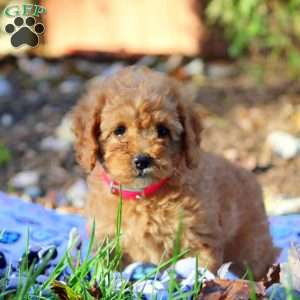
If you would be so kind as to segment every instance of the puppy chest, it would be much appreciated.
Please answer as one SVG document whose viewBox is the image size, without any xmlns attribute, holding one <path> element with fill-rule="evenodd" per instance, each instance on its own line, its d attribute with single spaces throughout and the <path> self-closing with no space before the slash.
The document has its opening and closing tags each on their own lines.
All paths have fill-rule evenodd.
<svg viewBox="0 0 300 300">
<path fill-rule="evenodd" d="M 159 260 L 164 251 L 169 252 L 172 250 L 173 245 L 176 235 L 179 219 L 176 223 L 174 216 L 170 216 L 169 212 L 161 210 L 159 211 L 145 213 L 145 211 L 132 213 L 128 215 L 123 214 L 122 231 L 122 238 L 125 251 L 133 253 L 136 257 L 140 252 L 143 257 L 139 258 L 150 258 L 153 262 L 153 255 L 156 255 Z"/>
</svg>

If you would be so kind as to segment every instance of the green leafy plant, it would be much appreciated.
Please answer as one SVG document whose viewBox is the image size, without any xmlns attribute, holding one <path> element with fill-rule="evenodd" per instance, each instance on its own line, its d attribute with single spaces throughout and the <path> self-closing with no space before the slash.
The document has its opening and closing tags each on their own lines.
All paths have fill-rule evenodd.
<svg viewBox="0 0 300 300">
<path fill-rule="evenodd" d="M 299 69 L 300 65 L 300 55 L 299 51 L 300 41 L 300 0 L 209 0 L 207 6 L 206 13 L 210 24 L 217 24 L 224 28 L 225 34 L 228 39 L 230 44 L 229 53 L 232 57 L 237 57 L 249 52 L 253 55 L 269 54 L 272 57 L 279 57 L 283 60 L 287 60 L 288 64 L 295 69 Z"/>
<path fill-rule="evenodd" d="M 10 162 L 12 158 L 11 155 L 10 151 L 9 150 L 4 144 L 0 143 L 0 167 L 5 165 Z"/>
</svg>

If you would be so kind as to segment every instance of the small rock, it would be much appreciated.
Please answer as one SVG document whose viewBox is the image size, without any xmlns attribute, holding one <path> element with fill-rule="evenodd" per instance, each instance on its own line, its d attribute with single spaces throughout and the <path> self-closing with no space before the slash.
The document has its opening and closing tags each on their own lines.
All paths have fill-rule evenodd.
<svg viewBox="0 0 300 300">
<path fill-rule="evenodd" d="M 44 98 L 40 96 L 38 92 L 30 90 L 26 92 L 25 97 L 26 101 L 31 104 L 35 104 L 40 102 L 44 100 Z"/>
<path fill-rule="evenodd" d="M 13 187 L 21 189 L 26 187 L 31 186 L 37 185 L 38 182 L 40 177 L 39 173 L 36 171 L 22 171 L 14 176 L 11 180 L 10 182 Z"/>
<path fill-rule="evenodd" d="M 72 129 L 72 118 L 70 114 L 66 114 L 68 115 L 65 115 L 60 124 L 56 129 L 55 133 L 57 138 L 62 141 L 66 142 L 73 143 L 74 139 L 75 139 L 74 136 Z"/>
<path fill-rule="evenodd" d="M 300 209 L 300 197 L 296 198 L 283 195 L 274 196 L 270 194 L 265 193 L 264 200 L 265 207 L 268 214 L 269 215 L 283 215 L 294 214 L 299 213 Z"/>
<path fill-rule="evenodd" d="M 141 59 L 136 62 L 136 65 L 141 66 L 146 66 L 150 67 L 154 65 L 157 61 L 158 58 L 155 56 L 143 56 Z"/>
<path fill-rule="evenodd" d="M 87 187 L 86 182 L 82 179 L 78 179 L 66 192 L 66 196 L 68 199 L 75 207 L 80 208 L 84 207 L 85 201 L 85 197 L 87 193 Z"/>
<path fill-rule="evenodd" d="M 204 68 L 204 64 L 201 58 L 195 58 L 183 67 L 184 72 L 189 76 L 193 76 L 198 75 L 203 73 Z"/>
<path fill-rule="evenodd" d="M 12 115 L 6 113 L 2 115 L 0 121 L 1 125 L 4 127 L 10 127 L 13 123 L 13 119 Z"/>
<path fill-rule="evenodd" d="M 223 154 L 225 158 L 231 161 L 232 162 L 236 162 L 239 158 L 239 154 L 237 149 L 233 148 L 229 148 L 229 149 L 224 150 Z"/>
<path fill-rule="evenodd" d="M 80 90 L 82 83 L 80 78 L 75 76 L 73 76 L 64 81 L 59 85 L 59 89 L 61 93 L 66 94 L 71 94 L 76 93 Z"/>
<path fill-rule="evenodd" d="M 62 72 L 62 68 L 59 66 L 52 66 L 43 59 L 38 57 L 36 57 L 32 59 L 29 58 L 24 56 L 19 58 L 18 63 L 19 68 L 24 72 L 30 75 L 33 79 L 37 80 L 54 78 L 58 78 L 58 76 L 60 76 Z"/>
<path fill-rule="evenodd" d="M 165 71 L 169 73 L 174 71 L 181 66 L 181 65 L 183 61 L 183 56 L 181 55 L 171 55 L 167 60 L 165 63 Z"/>
<path fill-rule="evenodd" d="M 68 200 L 66 196 L 63 192 L 54 192 L 54 193 L 53 197 L 54 195 L 53 203 L 57 205 L 58 207 L 63 206 L 67 206 L 68 204 Z M 50 195 L 49 195 L 50 197 L 52 196 Z"/>
<path fill-rule="evenodd" d="M 207 65 L 207 76 L 212 79 L 219 79 L 226 78 L 232 76 L 236 73 L 236 69 L 234 65 L 226 63 L 211 63 Z"/>
<path fill-rule="evenodd" d="M 93 64 L 90 61 L 84 60 L 78 60 L 74 62 L 77 70 L 82 73 L 91 72 L 89 71 L 93 68 Z"/>
<path fill-rule="evenodd" d="M 0 77 L 0 97 L 10 96 L 11 95 L 13 90 L 12 86 L 8 80 L 1 76 Z"/>
<path fill-rule="evenodd" d="M 110 76 L 116 73 L 120 70 L 125 66 L 125 63 L 121 62 L 117 62 L 115 63 L 114 63 L 104 69 L 101 75 L 105 77 Z"/>
<path fill-rule="evenodd" d="M 268 144 L 270 145 L 273 151 L 284 159 L 288 160 L 294 157 L 298 154 L 300 153 L 300 138 L 295 137 L 288 133 L 281 131 L 275 131 L 271 133 L 270 133 L 267 139 Z"/>
<path fill-rule="evenodd" d="M 166 68 L 165 61 L 161 61 L 155 65 L 154 69 L 157 71 L 164 73 L 166 72 Z"/>
<path fill-rule="evenodd" d="M 41 142 L 41 149 L 43 150 L 47 150 L 59 152 L 64 152 L 70 149 L 71 145 L 72 144 L 68 141 L 57 138 L 51 136 L 44 138 Z"/>
<path fill-rule="evenodd" d="M 54 92 L 52 91 L 51 90 L 51 86 L 49 82 L 50 81 L 39 81 L 37 84 L 37 92 L 41 95 L 48 95 L 50 94 Z"/>
</svg>

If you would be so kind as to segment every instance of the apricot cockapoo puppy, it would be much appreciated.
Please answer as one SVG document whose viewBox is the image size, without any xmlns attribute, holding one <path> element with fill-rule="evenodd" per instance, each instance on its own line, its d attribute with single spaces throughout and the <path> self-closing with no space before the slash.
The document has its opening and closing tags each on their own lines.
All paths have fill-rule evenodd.
<svg viewBox="0 0 300 300">
<path fill-rule="evenodd" d="M 201 150 L 201 122 L 197 105 L 186 96 L 183 88 L 179 83 L 163 74 L 144 67 L 127 67 L 93 86 L 74 109 L 74 130 L 76 137 L 76 152 L 79 163 L 88 173 L 87 215 L 96 221 L 96 238 L 100 241 L 107 237 L 114 237 L 116 216 L 120 195 L 122 193 L 122 244 L 127 262 L 138 261 L 157 263 L 171 256 L 180 218 L 182 223 L 181 249 L 189 249 L 189 255 L 198 255 L 200 264 L 214 273 L 224 262 L 233 261 L 233 271 L 240 275 L 245 271 L 245 266 L 250 267 L 256 279 L 261 277 L 275 260 L 278 250 L 273 247 L 262 199 L 261 190 L 253 175 L 219 157 Z"/>
</svg>

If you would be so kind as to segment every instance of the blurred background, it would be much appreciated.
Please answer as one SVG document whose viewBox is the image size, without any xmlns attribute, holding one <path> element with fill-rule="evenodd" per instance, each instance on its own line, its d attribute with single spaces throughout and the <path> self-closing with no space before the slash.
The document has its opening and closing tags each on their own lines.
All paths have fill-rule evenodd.
<svg viewBox="0 0 300 300">
<path fill-rule="evenodd" d="M 203 133 L 203 148 L 217 153 L 255 173 L 263 187 L 268 214 L 281 214 L 300 212 L 300 143 L 300 0 L 101 0 L 45 0 L 34 3 L 46 7 L 46 12 L 35 19 L 44 24 L 45 32 L 38 35 L 40 42 L 35 49 L 25 45 L 15 48 L 11 44 L 12 34 L 6 33 L 4 29 L 7 24 L 13 24 L 15 18 L 0 14 L 0 190 L 18 195 L 27 201 L 37 202 L 49 207 L 68 212 L 82 210 L 86 188 L 83 173 L 75 161 L 72 147 L 73 137 L 69 112 L 85 89 L 101 76 L 112 74 L 124 66 L 133 64 L 144 65 L 168 74 L 187 84 L 202 107 Z M 0 0 L 1 13 L 10 5 L 21 7 L 24 1 L 10 1 Z"/>
</svg>

